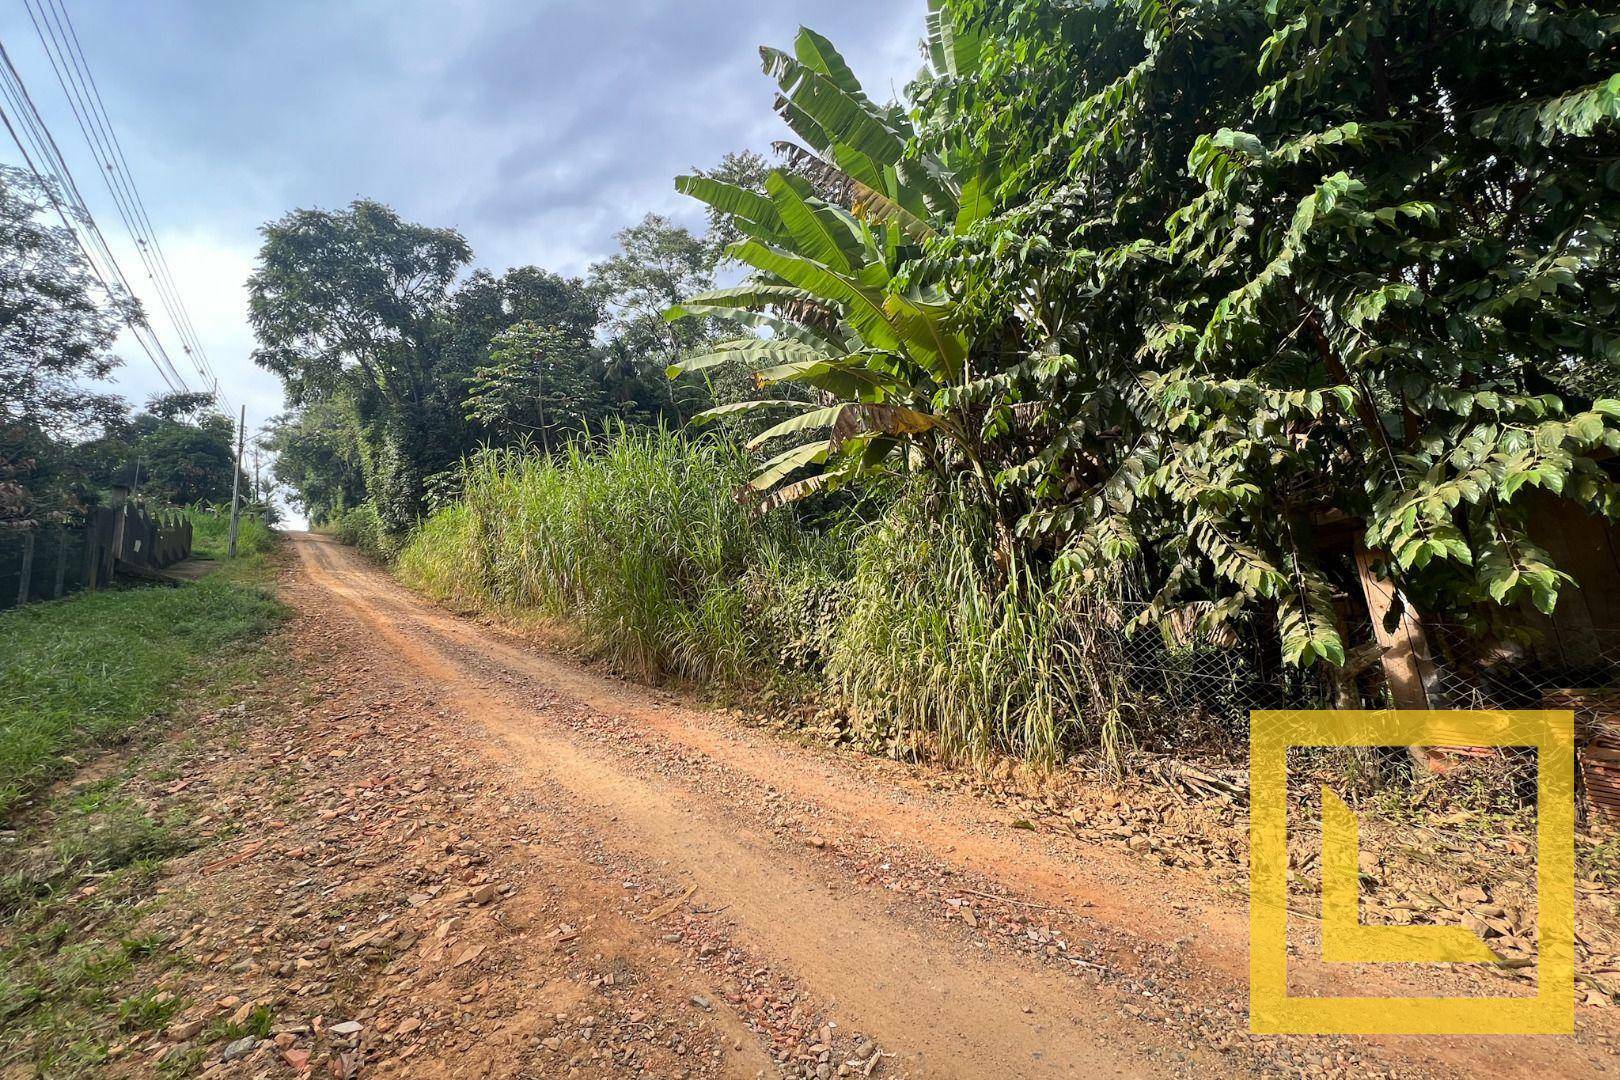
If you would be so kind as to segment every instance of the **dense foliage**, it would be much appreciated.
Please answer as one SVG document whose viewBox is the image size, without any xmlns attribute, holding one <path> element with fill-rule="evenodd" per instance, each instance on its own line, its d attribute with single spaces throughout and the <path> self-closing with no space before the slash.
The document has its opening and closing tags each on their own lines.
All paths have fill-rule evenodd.
<svg viewBox="0 0 1620 1080">
<path fill-rule="evenodd" d="M 138 306 L 126 297 L 108 294 L 65 227 L 48 223 L 57 199 L 29 174 L 0 167 L 0 526 L 31 527 L 45 520 L 70 518 L 115 488 L 130 489 L 160 504 L 178 505 L 229 500 L 234 476 L 234 425 L 212 409 L 209 395 L 182 393 L 157 397 L 135 414 L 121 398 L 94 387 L 114 374 L 120 361 L 109 351 L 122 321 L 141 318 Z"/>
<path fill-rule="evenodd" d="M 931 0 L 921 72 L 896 103 L 871 97 L 831 42 L 810 30 L 760 58 L 792 140 L 691 173 L 675 185 L 707 207 L 708 237 L 677 236 L 652 217 L 620 236 L 624 251 L 591 274 L 606 317 L 587 326 L 516 315 L 467 354 L 458 421 L 501 450 L 478 457 L 400 560 L 407 579 L 460 602 L 569 618 L 628 669 L 742 683 L 811 670 L 873 743 L 974 755 L 1008 749 L 1046 760 L 1089 738 L 1115 750 L 1133 735 L 1170 731 L 1125 669 L 1125 651 L 1148 658 L 1162 689 L 1201 662 L 1227 672 L 1221 716 L 1242 715 L 1240 685 L 1278 695 L 1356 695 L 1346 645 L 1370 656 L 1356 606 L 1363 564 L 1393 587 L 1394 604 L 1499 638 L 1525 630 L 1524 612 L 1551 610 L 1572 580 L 1535 541 L 1535 507 L 1560 498 L 1597 517 L 1620 518 L 1620 326 L 1615 228 L 1620 222 L 1620 9 L 1611 4 L 1461 0 Z M 707 403 L 705 433 L 601 436 L 603 373 L 619 358 L 675 376 L 673 403 L 618 416 L 660 424 Z M 354 516 L 356 536 L 393 527 L 376 513 Z M 1122 698 L 1141 706 L 1126 732 Z"/>
<path fill-rule="evenodd" d="M 748 472 L 744 454 L 719 440 L 694 441 L 676 433 L 620 427 L 601 448 L 578 440 L 556 455 L 487 450 L 468 464 L 462 501 L 435 514 L 400 555 L 397 566 L 404 580 L 440 598 L 471 607 L 568 619 L 621 668 L 644 678 L 677 677 L 733 685 L 754 680 L 786 660 L 798 642 L 800 616 L 809 599 L 835 579 L 839 542 L 796 527 L 789 519 L 754 516 L 732 496 Z"/>
<path fill-rule="evenodd" d="M 213 409 L 209 395 L 179 394 L 156 398 L 139 414 L 114 416 L 103 425 L 101 436 L 76 445 L 72 455 L 80 463 L 86 480 L 96 489 L 124 488 L 164 506 L 229 503 L 235 475 L 236 423 Z"/>
<path fill-rule="evenodd" d="M 66 228 L 47 224 L 52 193 L 20 170 L 0 166 L 0 524 L 31 522 L 63 510 L 70 502 L 69 488 L 75 478 L 64 447 L 118 413 L 117 400 L 86 387 L 87 382 L 106 378 L 117 364 L 110 352 L 123 298 L 108 296 L 93 277 Z"/>
<path fill-rule="evenodd" d="M 1620 443 L 1616 382 L 1615 227 L 1620 210 L 1620 89 L 1612 5 L 1469 0 L 1452 2 L 955 0 L 932 5 L 928 65 L 901 108 L 872 103 L 828 41 L 803 31 L 792 55 L 763 49 L 782 115 L 824 170 L 846 178 L 844 203 L 820 197 L 778 173 L 758 192 L 691 176 L 678 186 L 730 215 L 746 238 L 730 249 L 756 276 L 673 312 L 745 308 L 773 333 L 717 351 L 758 362 L 757 383 L 806 382 L 822 396 L 766 435 L 828 431 L 769 460 L 752 483 L 781 502 L 894 465 L 971 478 L 1010 558 L 1015 545 L 1102 589 L 1152 598 L 1144 620 L 1192 611 L 1208 626 L 1242 610 L 1269 612 L 1290 661 L 1344 658 L 1329 601 L 1347 560 L 1315 537 L 1322 523 L 1347 519 L 1419 606 L 1461 616 L 1529 603 L 1550 610 L 1566 579 L 1527 533 L 1528 495 L 1539 488 L 1615 518 L 1620 502 L 1607 462 Z"/>
</svg>

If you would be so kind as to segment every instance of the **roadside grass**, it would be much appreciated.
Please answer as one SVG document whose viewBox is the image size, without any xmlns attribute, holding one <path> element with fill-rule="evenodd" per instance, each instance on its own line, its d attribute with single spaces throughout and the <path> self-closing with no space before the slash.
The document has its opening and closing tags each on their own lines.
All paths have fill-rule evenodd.
<svg viewBox="0 0 1620 1080">
<path fill-rule="evenodd" d="M 178 688 L 189 685 L 203 687 L 228 679 L 240 645 L 266 633 L 276 623 L 280 609 L 267 587 L 270 570 L 264 553 L 237 560 L 200 582 L 177 588 L 147 586 L 104 590 L 0 613 L 0 822 L 49 782 L 78 768 L 82 751 L 114 742 L 161 718 Z"/>
<path fill-rule="evenodd" d="M 107 762 L 76 782 L 46 790 L 105 746 L 157 733 L 178 719 L 219 708 L 277 668 L 282 652 L 264 636 L 281 612 L 269 588 L 273 569 L 265 554 L 232 561 L 201 582 L 179 588 L 145 587 L 81 595 L 0 615 L 0 836 L 0 1014 L 0 1075 L 83 1076 L 99 1074 L 116 1055 L 118 1045 L 155 1036 L 189 1002 L 162 988 L 163 974 L 181 961 L 158 939 L 142 932 L 143 921 L 167 901 L 157 888 L 165 862 L 202 844 L 186 810 L 157 811 L 129 788 L 136 775 L 149 782 L 198 749 L 194 739 L 154 741 Z M 163 1075 L 186 1075 L 202 1065 L 203 1055 L 192 1052 L 162 1062 Z M 269 1014 L 250 1017 L 243 1032 L 268 1029 Z"/>
<path fill-rule="evenodd" d="M 402 541 L 386 529 L 374 504 L 368 501 L 334 515 L 320 530 L 336 536 L 341 542 L 356 548 L 372 558 L 385 563 L 394 559 L 400 552 Z"/>
<path fill-rule="evenodd" d="M 193 529 L 193 558 L 209 560 L 222 560 L 227 557 L 229 533 L 229 514 L 203 510 L 188 511 Z M 256 518 L 242 517 L 238 524 L 238 557 L 243 558 L 267 554 L 274 549 L 276 538 L 275 532 Z"/>
<path fill-rule="evenodd" d="M 155 818 L 149 808 L 121 793 L 133 769 L 52 798 L 47 812 L 19 830 L 20 849 L 4 853 L 0 868 L 0 1070 L 26 1065 L 38 1076 L 65 1077 L 94 1074 L 108 1061 L 115 1041 L 155 1035 L 187 1002 L 155 985 L 177 961 L 158 938 L 141 932 L 141 921 L 159 902 L 154 889 L 165 861 L 196 846 L 182 814 Z"/>
<path fill-rule="evenodd" d="M 671 676 L 724 696 L 784 688 L 787 698 L 830 696 L 850 737 L 873 750 L 986 764 L 1008 754 L 1050 766 L 1075 749 L 1093 747 L 1118 772 L 1132 740 L 1112 701 L 1117 691 L 1086 662 L 1096 638 L 1076 597 L 1036 567 L 997 567 L 988 523 L 963 496 L 902 484 L 857 509 L 838 503 L 820 514 L 803 506 L 761 514 L 736 496 L 752 471 L 746 452 L 722 439 L 623 429 L 548 456 L 518 451 L 485 451 L 465 465 L 461 500 L 436 512 L 417 530 L 392 565 L 402 582 L 452 607 L 555 621 L 576 631 L 621 672 L 652 682 Z"/>
<path fill-rule="evenodd" d="M 948 495 L 930 500 L 914 490 L 896 501 L 882 520 L 865 532 L 855 552 L 855 567 L 828 651 L 826 679 L 848 708 L 859 739 L 885 747 L 896 756 L 931 756 L 986 765 L 1007 754 L 1049 766 L 1078 746 L 1098 746 L 1107 765 L 1117 770 L 1130 740 L 1113 709 L 1094 714 L 1092 704 L 1106 689 L 1087 676 L 1088 629 L 1083 612 L 1064 587 L 1021 565 L 998 571 L 992 558 L 990 525 L 962 499 Z"/>
<path fill-rule="evenodd" d="M 621 429 L 598 442 L 577 441 L 556 457 L 510 451 L 486 451 L 467 464 L 462 501 L 435 513 L 395 560 L 395 571 L 406 583 L 453 605 L 566 621 L 619 670 L 648 681 L 672 677 L 717 688 L 755 686 L 801 664 L 807 614 L 834 585 L 849 548 L 844 536 L 803 529 L 787 514 L 760 515 L 738 502 L 735 492 L 749 476 L 746 455 L 723 442 L 670 432 Z"/>
</svg>

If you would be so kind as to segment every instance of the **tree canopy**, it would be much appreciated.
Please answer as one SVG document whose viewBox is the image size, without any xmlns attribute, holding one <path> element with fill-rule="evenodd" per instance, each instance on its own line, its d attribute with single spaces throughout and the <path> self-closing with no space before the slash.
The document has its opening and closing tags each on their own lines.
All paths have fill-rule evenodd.
<svg viewBox="0 0 1620 1080">
<path fill-rule="evenodd" d="M 109 377 L 119 362 L 110 352 L 120 321 L 135 310 L 128 297 L 109 295 L 94 276 L 66 228 L 48 223 L 52 192 L 21 170 L 0 166 L 0 523 L 24 523 L 71 509 L 76 500 L 72 488 L 76 478 L 66 447 L 120 413 L 118 398 L 87 385 Z"/>
<path fill-rule="evenodd" d="M 713 284 L 714 246 L 680 226 L 652 215 L 618 234 L 620 250 L 575 279 L 529 265 L 498 275 L 480 268 L 462 276 L 472 252 L 456 232 L 409 223 L 381 204 L 361 200 L 342 212 L 298 211 L 265 227 L 259 265 L 250 282 L 251 316 L 259 344 L 254 360 L 282 377 L 296 412 L 280 421 L 273 443 L 283 457 L 277 473 L 311 512 L 321 517 L 370 500 L 385 527 L 399 533 L 417 521 L 434 481 L 480 447 L 532 444 L 545 449 L 618 422 L 676 425 L 711 402 L 706 389 L 671 385 L 664 369 L 714 334 L 712 324 L 672 327 L 661 318 L 663 309 Z"/>
</svg>

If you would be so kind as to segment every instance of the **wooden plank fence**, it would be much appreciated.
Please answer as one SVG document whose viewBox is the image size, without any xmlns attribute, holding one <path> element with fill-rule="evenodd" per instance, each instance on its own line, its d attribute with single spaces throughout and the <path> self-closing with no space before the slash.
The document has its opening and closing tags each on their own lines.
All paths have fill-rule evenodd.
<svg viewBox="0 0 1620 1080">
<path fill-rule="evenodd" d="M 154 511 L 132 504 L 94 509 L 83 523 L 71 525 L 49 525 L 25 529 L 0 530 L 0 609 L 59 597 L 70 592 L 97 588 L 111 582 L 120 573 L 137 575 L 159 571 L 191 556 L 193 538 L 191 521 L 179 511 Z"/>
</svg>

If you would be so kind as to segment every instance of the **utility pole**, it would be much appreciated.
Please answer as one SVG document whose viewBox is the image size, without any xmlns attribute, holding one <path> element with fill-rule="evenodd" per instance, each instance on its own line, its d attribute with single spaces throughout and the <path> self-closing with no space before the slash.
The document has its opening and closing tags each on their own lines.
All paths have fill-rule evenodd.
<svg viewBox="0 0 1620 1080">
<path fill-rule="evenodd" d="M 240 487 L 245 436 L 245 404 L 242 408 L 238 436 L 238 444 L 233 482 L 233 494 L 228 539 L 228 558 L 235 558 L 237 549 L 239 504 Z"/>
<path fill-rule="evenodd" d="M 254 445 L 253 464 L 254 468 L 253 489 L 253 501 L 256 506 L 262 501 L 260 478 L 260 448 L 257 439 Z"/>
</svg>

